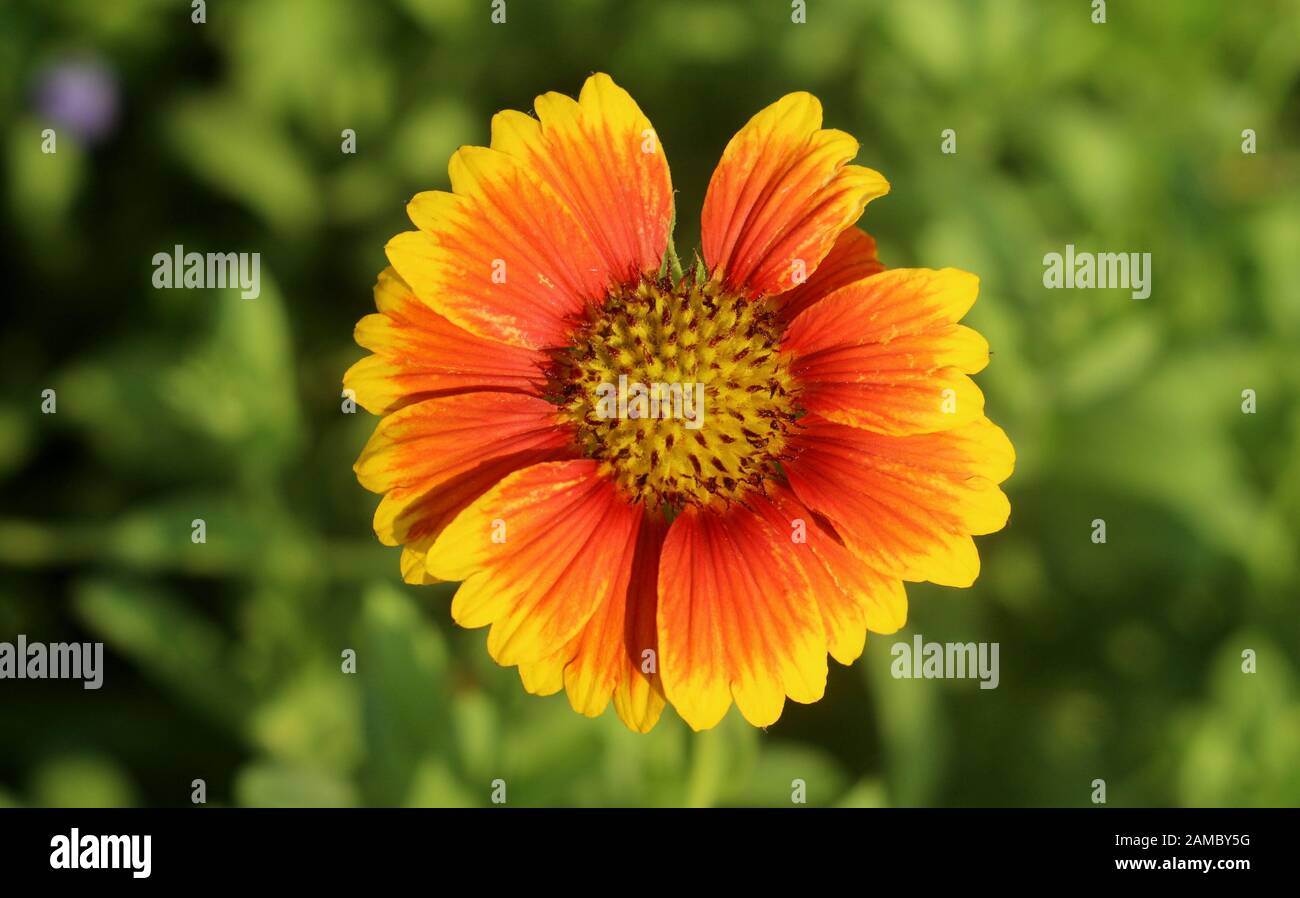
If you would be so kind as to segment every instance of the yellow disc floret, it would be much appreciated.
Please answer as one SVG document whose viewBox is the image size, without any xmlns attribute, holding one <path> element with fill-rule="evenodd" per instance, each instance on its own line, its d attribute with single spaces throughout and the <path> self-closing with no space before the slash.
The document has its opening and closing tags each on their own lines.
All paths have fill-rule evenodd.
<svg viewBox="0 0 1300 898">
<path fill-rule="evenodd" d="M 779 473 L 779 461 L 795 412 L 787 363 L 779 351 L 779 326 L 768 302 L 720 293 L 716 284 L 662 279 L 616 290 L 579 330 L 573 346 L 559 355 L 551 374 L 561 404 L 572 414 L 583 453 L 604 463 L 603 468 L 629 498 L 655 508 L 679 509 L 686 504 L 704 505 L 734 501 Z"/>
</svg>

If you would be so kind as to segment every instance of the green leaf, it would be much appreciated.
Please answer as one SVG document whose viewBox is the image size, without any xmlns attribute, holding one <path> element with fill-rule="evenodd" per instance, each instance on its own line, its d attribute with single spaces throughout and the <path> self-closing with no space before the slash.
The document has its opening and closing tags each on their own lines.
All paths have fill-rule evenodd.
<svg viewBox="0 0 1300 898">
<path fill-rule="evenodd" d="M 366 589 L 362 602 L 356 676 L 361 685 L 367 757 L 365 779 L 377 802 L 388 805 L 403 803 L 411 793 L 418 766 L 429 757 L 454 758 L 455 740 L 448 703 L 449 690 L 447 649 L 437 629 L 422 615 L 405 589 L 378 582 Z"/>
<path fill-rule="evenodd" d="M 277 120 L 262 117 L 257 110 L 226 97 L 185 101 L 172 110 L 167 121 L 167 132 L 178 156 L 201 181 L 256 213 L 273 229 L 284 234 L 295 234 L 314 229 L 322 219 L 320 191 L 311 168 Z M 222 247 L 223 251 L 253 249 L 241 247 Z"/>
<path fill-rule="evenodd" d="M 252 703 L 248 685 L 232 673 L 232 665 L 225 639 L 214 627 L 176 597 L 157 586 L 147 586 L 120 579 L 100 579 L 84 582 L 76 588 L 75 609 L 82 621 L 117 652 L 126 656 L 165 690 L 170 691 L 229 728 L 237 730 Z M 111 680 L 114 671 L 107 670 L 104 677 Z"/>
</svg>

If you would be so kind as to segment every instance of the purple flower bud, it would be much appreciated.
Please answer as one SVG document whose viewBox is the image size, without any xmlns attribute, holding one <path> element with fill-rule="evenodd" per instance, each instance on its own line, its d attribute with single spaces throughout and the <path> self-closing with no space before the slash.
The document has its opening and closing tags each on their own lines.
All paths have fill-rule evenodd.
<svg viewBox="0 0 1300 898">
<path fill-rule="evenodd" d="M 35 80 L 34 100 L 38 113 L 56 128 L 65 129 L 88 143 L 99 142 L 111 133 L 117 121 L 118 107 L 118 87 L 116 77 L 107 65 L 95 60 L 66 60 L 47 67 L 38 74 Z"/>
</svg>

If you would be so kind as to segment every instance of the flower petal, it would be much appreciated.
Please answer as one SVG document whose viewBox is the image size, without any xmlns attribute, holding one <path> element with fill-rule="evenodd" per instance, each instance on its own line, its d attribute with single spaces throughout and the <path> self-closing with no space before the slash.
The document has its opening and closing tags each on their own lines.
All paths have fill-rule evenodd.
<svg viewBox="0 0 1300 898">
<path fill-rule="evenodd" d="M 576 215 L 614 280 L 626 284 L 658 269 L 668 244 L 673 213 L 673 194 L 667 159 L 650 122 L 633 99 L 606 74 L 598 73 L 587 78 L 577 101 L 554 91 L 538 97 L 534 105 L 540 121 L 517 111 L 504 111 L 492 119 L 492 147 L 528 163 L 559 195 Z"/>
<path fill-rule="evenodd" d="M 878 260 L 875 240 L 860 228 L 852 227 L 841 232 L 831 250 L 805 282 L 776 297 L 775 302 L 782 321 L 789 322 L 804 310 L 840 288 L 885 270 L 885 266 Z"/>
<path fill-rule="evenodd" d="M 595 460 L 583 459 L 535 465 L 510 475 L 470 505 L 441 533 L 428 553 L 429 573 L 443 580 L 463 580 L 452 603 L 452 616 L 460 625 L 472 628 L 490 625 L 487 648 L 494 659 L 505 666 L 545 660 L 565 648 L 604 604 L 626 594 L 642 508 L 630 505 L 607 478 L 599 475 Z"/>
<path fill-rule="evenodd" d="M 766 726 L 779 719 L 786 696 L 804 704 L 818 700 L 824 691 L 827 668 L 825 635 L 810 585 L 779 540 L 781 535 L 755 512 L 737 504 L 724 511 L 689 506 L 671 523 L 660 563 L 658 627 L 662 679 L 667 698 L 693 730 L 710 729 L 724 716 L 733 698 L 745 719 L 757 726 Z"/>
<path fill-rule="evenodd" d="M 430 191 L 417 195 L 407 206 L 409 216 L 421 230 L 397 235 L 385 247 L 391 264 L 421 299 L 457 325 L 482 337 L 535 350 L 564 344 L 587 304 L 605 296 L 609 275 L 587 239 L 587 235 L 563 200 L 529 166 L 502 152 L 480 147 L 461 147 L 450 160 L 453 192 Z"/>
<path fill-rule="evenodd" d="M 412 543 L 403 546 L 400 558 L 399 567 L 404 582 L 414 585 L 426 585 L 441 582 L 427 572 L 426 562 L 428 550 L 431 546 L 436 533 L 432 533 Z"/>
<path fill-rule="evenodd" d="M 517 667 L 522 682 L 526 691 L 534 695 L 547 696 L 559 692 L 564 686 L 564 668 L 572 656 L 574 650 L 572 645 L 568 645 L 560 651 L 546 658 L 532 662 L 520 662 Z"/>
<path fill-rule="evenodd" d="M 658 720 L 665 704 L 658 668 L 658 651 L 656 627 L 658 566 L 667 526 L 657 515 L 644 515 L 639 522 L 636 547 L 625 597 L 615 597 L 594 612 L 580 634 L 561 651 L 541 661 L 518 665 L 522 681 L 529 692 L 545 695 L 566 687 L 572 708 L 589 717 L 599 716 L 607 707 L 612 693 L 617 714 L 630 729 L 647 733 Z"/>
<path fill-rule="evenodd" d="M 944 585 L 969 586 L 979 574 L 979 559 L 971 535 L 991 533 L 1004 526 L 1009 514 L 1009 502 L 997 485 L 1011 474 L 1015 452 L 1003 431 L 984 418 L 950 431 L 901 437 L 886 436 L 808 415 L 787 445 L 792 458 L 786 466 L 788 480 L 798 498 L 809 508 L 827 517 L 852 553 L 883 574 L 914 581 L 927 580 Z"/>
<path fill-rule="evenodd" d="M 758 496 L 749 501 L 778 531 L 788 534 L 789 544 L 786 549 L 798 562 L 812 586 L 823 622 L 829 653 L 840 663 L 848 665 L 862 654 L 867 631 L 891 635 L 906 623 L 907 601 L 901 580 L 879 573 L 849 551 L 827 521 L 804 506 L 787 486 L 770 484 L 771 497 Z"/>
<path fill-rule="evenodd" d="M 800 386 L 799 405 L 832 421 L 888 434 L 905 435 L 952 429 L 983 417 L 984 395 L 967 375 L 981 370 L 988 362 L 988 343 L 975 331 L 956 323 L 973 303 L 979 286 L 976 276 L 956 270 L 896 269 L 877 274 L 840 289 L 805 310 L 789 324 L 781 349 L 792 354 L 791 371 Z"/>
<path fill-rule="evenodd" d="M 846 163 L 858 153 L 858 142 L 847 133 L 822 128 L 821 103 L 809 93 L 788 94 L 757 114 L 730 140 L 711 179 L 703 208 L 701 240 L 706 265 L 727 290 L 758 296 L 785 292 L 813 273 L 841 232 L 856 221 L 869 201 L 888 192 L 890 186 L 877 171 Z"/>
<path fill-rule="evenodd" d="M 374 293 L 379 313 L 364 316 L 355 329 L 356 342 L 373 353 L 354 364 L 344 376 L 344 387 L 353 390 L 357 402 L 373 414 L 384 414 L 421 399 L 466 392 L 494 390 L 539 394 L 545 380 L 543 372 L 549 360 L 545 354 L 484 339 L 461 329 L 420 300 L 390 267 L 380 274 Z"/>
<path fill-rule="evenodd" d="M 604 75 L 589 78 L 577 103 L 552 93 L 538 99 L 539 123 L 520 113 L 504 112 L 494 122 L 492 148 L 463 146 L 450 159 L 451 192 L 431 191 L 415 196 L 407 211 L 420 231 L 398 234 L 386 247 L 390 262 L 423 301 L 460 326 L 485 338 L 533 349 L 563 346 L 588 304 L 602 302 L 613 285 L 630 282 L 661 264 L 672 216 L 672 192 L 665 158 L 649 123 L 631 98 Z"/>
<path fill-rule="evenodd" d="M 662 548 L 667 532 L 667 525 L 657 518 L 648 516 L 642 526 L 641 537 L 632 572 L 623 624 L 627 654 L 624 659 L 631 664 L 626 667 L 613 696 L 616 713 L 629 728 L 639 732 L 648 732 L 658 720 L 666 703 L 661 674 L 657 624 L 658 598 L 658 577 Z M 647 651 L 654 653 L 647 657 Z"/>
<path fill-rule="evenodd" d="M 576 455 L 568 428 L 563 426 L 556 407 L 538 398 L 521 394 L 482 392 L 431 398 L 409 405 L 383 418 L 353 467 L 363 487 L 384 494 L 375 514 L 375 530 L 381 541 L 389 545 L 417 542 L 433 536 L 487 489 L 512 472 L 537 463 Z"/>
<path fill-rule="evenodd" d="M 575 642 L 572 656 L 564 668 L 564 682 L 572 708 L 590 717 L 596 717 L 604 711 L 612 695 L 617 713 L 628 727 L 646 733 L 657 722 L 665 702 L 658 672 L 656 620 L 657 606 L 657 579 L 661 548 L 666 534 L 666 525 L 656 517 L 643 514 L 625 596 L 613 597 L 594 613 Z"/>
</svg>

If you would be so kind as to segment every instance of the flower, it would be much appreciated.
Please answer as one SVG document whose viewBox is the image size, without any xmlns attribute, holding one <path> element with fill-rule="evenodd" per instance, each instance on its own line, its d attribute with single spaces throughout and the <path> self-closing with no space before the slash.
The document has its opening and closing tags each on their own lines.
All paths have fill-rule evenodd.
<svg viewBox="0 0 1300 898">
<path fill-rule="evenodd" d="M 823 128 L 820 102 L 808 93 L 789 94 L 755 115 L 728 144 L 708 187 L 702 214 L 702 260 L 683 274 L 670 239 L 675 207 L 668 166 L 650 123 L 632 98 L 603 73 L 588 78 L 577 100 L 551 92 L 536 99 L 536 118 L 510 110 L 493 117 L 491 148 L 463 147 L 450 161 L 451 192 L 421 192 L 407 206 L 416 229 L 393 237 L 375 292 L 378 312 L 360 320 L 355 339 L 370 352 L 343 380 L 364 408 L 383 417 L 354 467 L 363 487 L 383 495 L 373 521 L 381 542 L 402 546 L 401 572 L 411 584 L 461 580 L 450 613 L 463 627 L 488 627 L 487 648 L 499 665 L 516 666 L 527 691 L 547 695 L 565 689 L 574 710 L 596 717 L 611 703 L 632 730 L 649 731 L 668 702 L 696 730 L 712 727 L 734 703 L 749 722 L 763 727 L 779 719 L 786 698 L 811 703 L 824 694 L 828 655 L 847 665 L 862 653 L 866 632 L 893 633 L 906 622 L 905 580 L 969 586 L 980 570 L 973 538 L 1004 526 L 1010 505 L 997 485 L 1011 473 L 1015 453 L 1005 434 L 984 416 L 982 395 L 970 377 L 989 361 L 986 340 L 958 322 L 977 298 L 977 277 L 957 270 L 884 269 L 871 236 L 853 226 L 867 203 L 890 189 L 879 173 L 850 163 L 859 146 L 848 133 Z M 676 414 L 693 388 L 704 398 L 697 418 Z M 655 413 L 645 400 L 671 391 L 679 391 Z"/>
<path fill-rule="evenodd" d="M 40 71 L 35 80 L 34 98 L 38 113 L 56 127 L 66 129 L 91 144 L 101 142 L 113 132 L 118 118 L 119 90 L 116 75 L 106 63 L 94 58 L 68 58 Z"/>
</svg>

